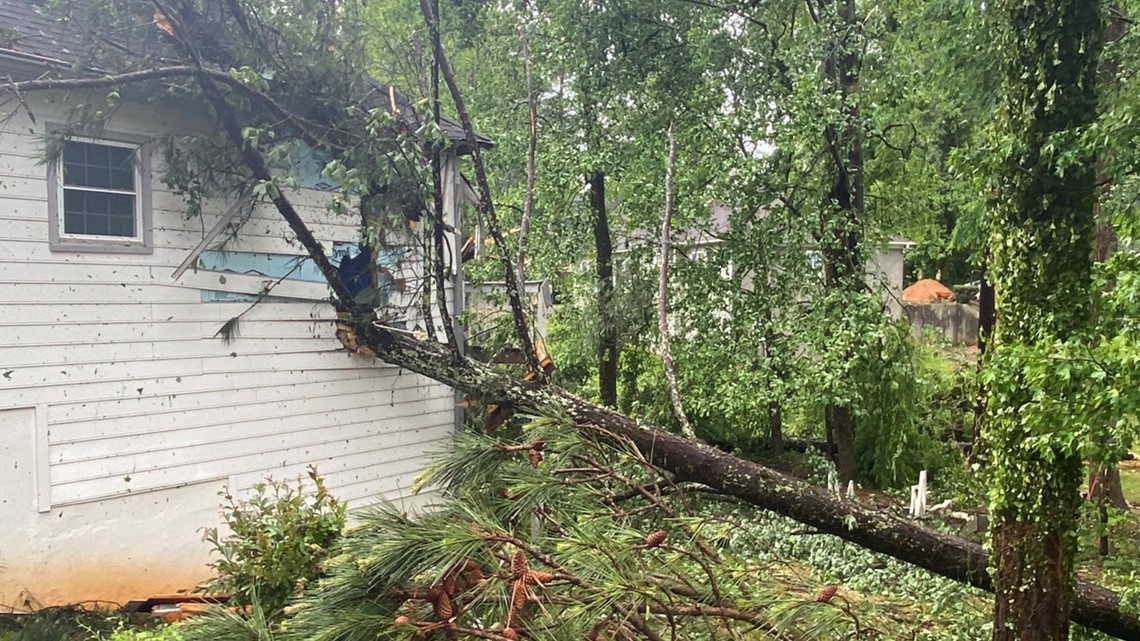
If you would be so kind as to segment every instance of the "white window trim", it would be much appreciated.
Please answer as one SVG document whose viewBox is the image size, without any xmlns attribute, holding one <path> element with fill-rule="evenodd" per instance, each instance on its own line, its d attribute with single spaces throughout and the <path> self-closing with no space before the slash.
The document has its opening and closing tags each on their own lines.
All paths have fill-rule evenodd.
<svg viewBox="0 0 1140 641">
<path fill-rule="evenodd" d="M 52 251 L 72 252 L 125 253 L 153 253 L 151 178 L 151 157 L 149 139 L 141 136 L 101 131 L 101 137 L 69 136 L 68 141 L 80 142 L 133 149 L 135 154 L 134 190 L 135 237 L 65 234 L 62 208 L 64 191 L 62 156 L 47 166 L 48 205 L 49 213 L 49 242 Z M 101 193 L 126 194 L 131 193 L 121 190 L 73 186 L 69 189 Z"/>
</svg>

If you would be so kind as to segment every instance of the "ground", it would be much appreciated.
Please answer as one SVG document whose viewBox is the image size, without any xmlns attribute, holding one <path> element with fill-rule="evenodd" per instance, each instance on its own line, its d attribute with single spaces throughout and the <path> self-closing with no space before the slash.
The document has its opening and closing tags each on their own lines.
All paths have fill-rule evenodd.
<svg viewBox="0 0 1140 641">
<path fill-rule="evenodd" d="M 1120 465 L 1122 490 L 1125 497 L 1131 504 L 1140 504 L 1140 456 L 1130 461 L 1122 461 Z"/>
</svg>

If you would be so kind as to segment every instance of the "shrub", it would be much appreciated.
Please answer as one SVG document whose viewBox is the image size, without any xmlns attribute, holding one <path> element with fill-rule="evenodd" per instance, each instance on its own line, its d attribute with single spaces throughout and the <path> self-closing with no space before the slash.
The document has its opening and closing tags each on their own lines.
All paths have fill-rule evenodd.
<svg viewBox="0 0 1140 641">
<path fill-rule="evenodd" d="M 314 468 L 310 467 L 307 474 L 316 487 L 311 496 L 306 496 L 302 480 L 294 486 L 284 481 L 268 480 L 255 486 L 253 496 L 247 500 L 237 500 L 228 491 L 222 493 L 221 515 L 230 533 L 224 536 L 217 528 L 207 528 L 203 538 L 211 544 L 218 560 L 211 565 L 218 575 L 204 586 L 208 591 L 232 593 L 232 604 L 251 605 L 256 597 L 266 612 L 275 613 L 281 610 L 290 598 L 320 576 L 322 561 L 343 531 L 345 523 L 345 506 L 328 493 L 323 481 Z"/>
</svg>

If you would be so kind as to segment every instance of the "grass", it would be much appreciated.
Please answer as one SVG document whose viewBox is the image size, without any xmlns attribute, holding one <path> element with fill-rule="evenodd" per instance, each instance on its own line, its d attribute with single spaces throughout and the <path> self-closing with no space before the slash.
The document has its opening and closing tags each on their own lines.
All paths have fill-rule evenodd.
<svg viewBox="0 0 1140 641">
<path fill-rule="evenodd" d="M 1122 463 L 1120 468 L 1121 478 L 1121 483 L 1123 494 L 1126 500 L 1134 504 L 1140 504 L 1140 465 L 1135 461 L 1131 461 Z"/>
</svg>

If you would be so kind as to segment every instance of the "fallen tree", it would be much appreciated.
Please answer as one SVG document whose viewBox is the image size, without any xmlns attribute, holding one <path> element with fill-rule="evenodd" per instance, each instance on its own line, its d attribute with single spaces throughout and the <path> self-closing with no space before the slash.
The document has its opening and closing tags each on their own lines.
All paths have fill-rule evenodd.
<svg viewBox="0 0 1140 641">
<path fill-rule="evenodd" d="M 521 381 L 480 363 L 459 357 L 441 344 L 420 340 L 363 319 L 342 323 L 338 336 L 348 349 L 412 370 L 484 401 L 506 402 L 519 409 L 537 413 L 568 416 L 576 428 L 633 444 L 647 460 L 673 475 L 673 480 L 697 482 L 763 509 L 769 510 L 866 548 L 912 564 L 939 575 L 989 591 L 994 588 L 987 570 L 988 556 L 981 545 L 950 536 L 848 500 L 833 498 L 823 489 L 696 441 L 677 436 L 574 396 L 554 386 Z M 1140 639 L 1140 618 L 1121 610 L 1119 596 L 1111 590 L 1086 582 L 1078 582 L 1071 620 L 1123 639 Z"/>
<path fill-rule="evenodd" d="M 321 246 L 282 190 L 270 190 L 269 197 L 337 295 L 330 303 L 342 314 L 337 336 L 347 349 L 434 379 L 485 403 L 497 403 L 534 413 L 566 417 L 576 428 L 593 436 L 630 443 L 651 463 L 672 476 L 672 481 L 699 483 L 758 507 L 790 518 L 866 548 L 912 564 L 942 576 L 986 590 L 993 590 L 983 547 L 831 495 L 803 481 L 731 455 L 695 440 L 683 438 L 587 401 L 542 381 L 525 381 L 461 355 L 455 346 L 417 337 L 376 322 L 373 310 L 353 301 Z M 200 93 L 211 106 L 230 144 L 240 153 L 239 161 L 255 181 L 271 183 L 274 179 L 261 150 L 242 133 L 246 124 L 227 100 L 226 89 L 245 95 L 272 113 L 281 128 L 314 132 L 308 122 L 221 70 L 183 41 L 181 48 L 187 63 L 141 74 L 11 83 L 6 87 L 16 95 L 39 89 L 111 89 L 136 81 L 193 77 Z M 1095 584 L 1077 583 L 1071 620 L 1120 638 L 1140 640 L 1140 618 L 1122 610 L 1118 594 Z M 475 135 L 441 48 L 436 41 L 436 57 L 455 100 L 470 144 L 476 149 Z M 193 28 L 203 19 L 182 3 L 175 3 L 184 10 L 167 26 L 175 33 L 204 33 L 208 30 Z M 515 264 L 499 233 L 493 233 L 510 284 Z M 479 164 L 482 211 L 493 226 L 492 202 Z M 521 344 L 528 345 L 529 335 L 519 304 L 512 309 Z M 517 287 L 509 294 L 518 301 Z"/>
</svg>

